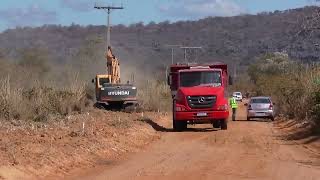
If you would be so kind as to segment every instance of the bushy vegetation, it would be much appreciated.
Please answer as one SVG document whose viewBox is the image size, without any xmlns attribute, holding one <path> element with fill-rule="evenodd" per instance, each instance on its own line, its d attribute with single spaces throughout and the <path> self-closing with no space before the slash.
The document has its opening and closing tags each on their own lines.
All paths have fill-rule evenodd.
<svg viewBox="0 0 320 180">
<path fill-rule="evenodd" d="M 1 59 L 0 68 L 0 119 L 13 120 L 11 119 L 23 120 L 44 121 L 50 118 L 65 116 L 73 112 L 81 112 L 92 103 L 90 101 L 90 96 L 87 84 L 85 80 L 80 78 L 79 74 L 74 68 L 72 72 L 69 72 L 70 69 L 56 66 L 54 66 L 49 62 L 47 53 L 41 49 L 25 49 L 20 52 L 19 57 L 15 60 L 5 59 Z"/>
<path fill-rule="evenodd" d="M 320 125 L 319 107 L 320 101 L 320 68 L 316 65 L 308 65 L 290 60 L 286 53 L 272 53 L 260 57 L 257 63 L 250 65 L 248 72 L 251 79 L 251 83 L 253 84 L 256 95 L 267 95 L 272 97 L 277 104 L 277 109 L 280 113 L 289 117 L 290 118 L 294 118 L 298 120 L 311 120 L 316 124 Z"/>
<path fill-rule="evenodd" d="M 42 121 L 46 120 L 52 116 L 58 116 L 58 117 L 67 115 L 72 112 L 80 112 L 84 110 L 84 108 L 90 104 L 86 96 L 86 92 L 85 85 L 78 82 L 74 82 L 71 84 L 62 88 L 54 87 L 50 87 L 53 85 L 45 84 L 40 84 L 36 86 L 29 88 L 24 87 L 20 88 L 16 86 L 10 81 L 9 75 L 7 78 L 0 80 L 0 117 L 4 118 L 8 120 L 15 119 L 21 119 L 25 120 L 30 119 L 36 121 Z"/>
<path fill-rule="evenodd" d="M 140 100 L 141 105 L 145 110 L 152 111 L 156 111 L 167 112 L 171 111 L 172 107 L 171 101 L 171 92 L 168 85 L 164 81 L 160 80 L 147 80 L 145 84 L 144 85 L 140 87 L 138 96 Z"/>
<path fill-rule="evenodd" d="M 93 39 L 86 42 L 73 57 L 74 59 L 67 60 L 67 63 L 59 64 L 50 61 L 49 50 L 38 48 L 29 48 L 20 50 L 18 56 L 14 59 L 8 59 L 0 56 L 0 119 L 12 120 L 13 119 L 22 120 L 45 121 L 52 118 L 59 118 L 70 114 L 76 112 L 80 113 L 87 110 L 92 106 L 94 99 L 94 85 L 90 82 L 96 73 L 105 73 L 105 67 L 103 55 L 97 51 L 99 43 Z M 171 99 L 169 90 L 163 79 L 159 80 L 159 76 L 165 76 L 155 73 L 152 75 L 148 75 L 148 79 L 140 78 L 138 85 L 138 97 L 141 105 L 144 110 L 153 111 L 168 111 L 168 103 Z M 123 67 L 123 71 L 132 67 Z"/>
</svg>

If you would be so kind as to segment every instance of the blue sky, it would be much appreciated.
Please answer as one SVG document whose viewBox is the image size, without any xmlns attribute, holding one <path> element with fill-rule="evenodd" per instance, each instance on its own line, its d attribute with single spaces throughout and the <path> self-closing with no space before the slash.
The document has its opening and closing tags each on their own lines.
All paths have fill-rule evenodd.
<svg viewBox="0 0 320 180">
<path fill-rule="evenodd" d="M 148 23 L 152 21 L 157 22 L 168 20 L 172 22 L 180 20 L 194 20 L 210 16 L 231 16 L 246 13 L 253 14 L 264 11 L 285 10 L 285 9 L 301 7 L 312 4 L 310 0 L 1 0 L 0 15 L 0 31 L 19 26 L 39 26 L 45 24 L 56 24 L 69 25 L 73 23 L 84 25 L 92 24 L 99 25 L 106 23 L 106 13 L 93 9 L 95 2 L 106 5 L 123 5 L 126 9 L 115 11 L 112 15 L 113 24 L 130 24 L 138 22 Z"/>
</svg>

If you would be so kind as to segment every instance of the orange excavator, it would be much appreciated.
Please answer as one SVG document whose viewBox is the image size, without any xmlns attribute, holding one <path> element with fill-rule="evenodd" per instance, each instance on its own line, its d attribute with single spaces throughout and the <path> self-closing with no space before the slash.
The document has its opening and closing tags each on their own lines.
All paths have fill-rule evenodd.
<svg viewBox="0 0 320 180">
<path fill-rule="evenodd" d="M 120 83 L 120 64 L 118 59 L 114 56 L 112 52 L 111 47 L 108 47 L 108 49 L 106 53 L 107 66 L 107 70 L 109 77 L 110 75 L 110 80 L 112 84 L 116 84 Z"/>
<path fill-rule="evenodd" d="M 109 45 L 105 55 L 106 61 L 106 70 L 107 74 L 99 74 L 91 81 L 95 83 L 96 101 L 96 105 L 99 107 L 103 107 L 107 109 L 125 109 L 125 110 L 134 108 L 138 106 L 137 99 L 137 88 L 132 84 L 128 82 L 125 84 L 121 84 L 120 73 L 120 65 L 119 61 L 115 55 L 114 55 L 110 46 Z"/>
<path fill-rule="evenodd" d="M 135 110 L 138 104 L 137 101 L 137 88 L 133 85 L 129 83 L 129 81 L 125 84 L 121 84 L 120 73 L 120 65 L 119 61 L 112 51 L 110 43 L 110 32 L 111 28 L 110 23 L 110 16 L 111 10 L 119 9 L 123 9 L 123 7 L 99 6 L 96 4 L 94 8 L 101 10 L 107 10 L 108 14 L 107 35 L 107 47 L 105 56 L 106 62 L 106 74 L 99 74 L 91 81 L 95 83 L 96 101 L 96 105 L 99 107 L 103 107 L 109 109 L 117 109 L 132 110 L 133 107 Z"/>
</svg>

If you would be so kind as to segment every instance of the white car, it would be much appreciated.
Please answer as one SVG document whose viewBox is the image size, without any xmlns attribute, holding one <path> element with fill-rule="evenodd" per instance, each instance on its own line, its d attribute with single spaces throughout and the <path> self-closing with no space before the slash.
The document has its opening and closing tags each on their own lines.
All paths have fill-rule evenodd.
<svg viewBox="0 0 320 180">
<path fill-rule="evenodd" d="M 241 101 L 242 103 L 243 97 L 241 92 L 234 92 L 233 95 L 235 97 L 236 101 Z"/>
</svg>

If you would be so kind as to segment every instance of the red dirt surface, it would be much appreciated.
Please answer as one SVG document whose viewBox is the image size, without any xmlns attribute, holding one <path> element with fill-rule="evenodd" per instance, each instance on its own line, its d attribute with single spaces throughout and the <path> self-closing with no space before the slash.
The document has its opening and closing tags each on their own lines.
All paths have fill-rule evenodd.
<svg viewBox="0 0 320 180">
<path fill-rule="evenodd" d="M 7 123 L 1 122 L 0 129 L 0 179 L 49 179 L 47 178 L 60 179 L 68 175 L 72 171 L 76 169 L 83 169 L 92 168 L 98 165 L 104 164 L 108 164 L 120 158 L 125 153 L 138 151 L 149 143 L 159 139 L 159 134 L 152 127 L 141 121 L 147 117 L 152 118 L 162 118 L 164 115 L 150 113 L 146 114 L 142 118 L 142 114 L 133 114 L 95 110 L 87 114 L 69 116 L 66 120 L 51 122 L 45 124 L 37 123 L 39 124 L 16 122 Z"/>
<path fill-rule="evenodd" d="M 179 133 L 173 132 L 171 128 L 171 119 L 168 115 L 155 113 L 141 114 L 131 114 L 101 111 L 96 110 L 87 115 L 80 115 L 70 116 L 68 120 L 35 125 L 22 124 L 18 122 L 1 124 L 0 131 L 0 156 L 1 160 L 0 179 L 113 179 L 184 179 L 217 179 L 238 180 L 245 179 L 268 180 L 282 180 L 286 179 L 295 180 L 315 180 L 320 178 L 320 153 L 318 136 L 303 136 L 304 126 L 293 121 L 285 121 L 279 120 L 274 123 L 267 121 L 246 121 L 245 106 L 240 106 L 236 122 L 229 121 L 229 127 L 227 131 L 212 129 L 210 125 L 189 126 L 188 131 Z"/>
<path fill-rule="evenodd" d="M 298 142 L 283 140 L 283 131 L 280 129 L 283 124 L 275 123 L 268 121 L 246 121 L 245 107 L 241 106 L 237 116 L 239 121 L 230 122 L 228 131 L 214 130 L 209 126 L 205 125 L 192 127 L 186 132 L 178 133 L 174 132 L 170 132 L 170 121 L 162 121 L 151 123 L 157 129 L 162 132 L 160 140 L 147 147 L 144 151 L 130 155 L 127 159 L 118 161 L 105 166 L 101 166 L 93 169 L 89 172 L 75 174 L 69 179 L 110 179 L 114 180 L 121 179 L 175 179 L 179 180 L 198 179 L 239 180 L 243 179 L 270 180 L 283 180 L 287 179 L 294 180 L 317 180 L 320 176 L 319 149 L 312 151 L 304 147 L 310 147 L 307 145 L 303 145 Z"/>
</svg>

